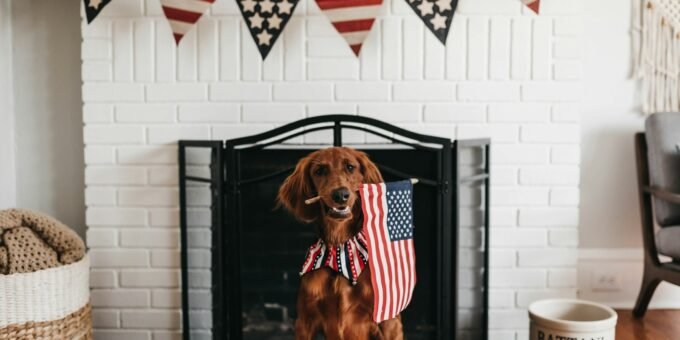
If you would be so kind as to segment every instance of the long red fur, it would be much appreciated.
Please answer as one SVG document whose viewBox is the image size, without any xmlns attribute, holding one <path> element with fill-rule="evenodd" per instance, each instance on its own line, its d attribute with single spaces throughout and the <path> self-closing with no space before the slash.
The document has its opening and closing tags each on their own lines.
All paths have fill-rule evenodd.
<svg viewBox="0 0 680 340">
<path fill-rule="evenodd" d="M 350 148 L 334 147 L 313 152 L 299 161 L 294 171 L 284 182 L 279 191 L 278 202 L 300 221 L 317 224 L 320 239 L 329 245 L 342 244 L 360 232 L 363 225 L 363 215 L 359 198 L 355 190 L 363 183 L 381 183 L 383 179 L 377 167 L 365 153 Z M 371 284 L 371 268 L 367 265 L 354 286 L 344 277 L 327 268 L 320 269 L 309 273 L 302 277 L 297 301 L 296 340 L 313 340 L 318 333 L 324 334 L 326 340 L 403 340 L 403 332 L 400 317 L 377 324 L 372 319 L 374 296 Z M 352 188 L 348 203 L 352 208 L 351 218 L 340 220 L 329 217 L 326 213 L 327 206 L 333 206 L 329 193 L 340 187 Z M 322 197 L 320 201 L 307 206 L 303 201 L 318 195 Z M 314 175 L 318 166 L 328 170 L 322 175 Z M 348 171 L 347 164 L 355 166 L 356 170 Z"/>
</svg>

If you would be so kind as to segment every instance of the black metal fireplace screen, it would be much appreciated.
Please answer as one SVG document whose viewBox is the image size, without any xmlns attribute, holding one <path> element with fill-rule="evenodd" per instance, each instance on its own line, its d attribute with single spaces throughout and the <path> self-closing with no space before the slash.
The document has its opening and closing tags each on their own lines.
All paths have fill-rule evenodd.
<svg viewBox="0 0 680 340">
<path fill-rule="evenodd" d="M 370 118 L 347 115 L 327 115 L 300 120 L 260 134 L 226 141 L 179 141 L 179 162 L 183 339 L 273 340 L 294 339 L 295 300 L 300 279 L 298 273 L 306 251 L 316 238 L 313 227 L 302 225 L 280 210 L 274 209 L 274 199 L 279 186 L 301 157 L 322 146 L 325 138 L 334 146 L 351 146 L 365 151 L 378 166 L 387 181 L 416 177 L 421 181 L 414 188 L 414 201 L 416 264 L 418 281 L 411 305 L 401 314 L 407 339 L 486 339 L 488 318 L 489 218 L 489 161 L 490 141 L 486 139 L 455 141 L 416 133 Z"/>
</svg>

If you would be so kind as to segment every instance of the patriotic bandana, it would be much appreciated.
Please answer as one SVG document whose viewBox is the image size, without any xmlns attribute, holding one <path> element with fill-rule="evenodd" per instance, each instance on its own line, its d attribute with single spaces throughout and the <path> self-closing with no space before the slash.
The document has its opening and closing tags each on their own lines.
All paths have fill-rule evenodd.
<svg viewBox="0 0 680 340">
<path fill-rule="evenodd" d="M 301 271 L 300 276 L 321 268 L 327 267 L 342 275 L 350 281 L 355 286 L 358 278 L 368 262 L 368 253 L 364 236 L 361 232 L 356 236 L 347 241 L 344 245 L 333 248 L 327 246 L 320 238 L 315 244 L 311 246 L 307 254 Z"/>
</svg>

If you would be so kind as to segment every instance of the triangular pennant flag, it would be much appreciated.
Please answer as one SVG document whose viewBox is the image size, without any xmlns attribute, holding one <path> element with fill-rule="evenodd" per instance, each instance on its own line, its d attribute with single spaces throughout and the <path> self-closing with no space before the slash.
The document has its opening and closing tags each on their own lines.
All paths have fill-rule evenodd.
<svg viewBox="0 0 680 340">
<path fill-rule="evenodd" d="M 103 9 L 111 0 L 84 0 L 85 12 L 88 24 L 92 22 L 99 14 Z"/>
<path fill-rule="evenodd" d="M 407 2 L 414 11 L 423 21 L 433 34 L 445 45 L 453 16 L 456 9 L 458 0 L 406 0 Z"/>
<path fill-rule="evenodd" d="M 347 42 L 354 53 L 358 56 L 360 52 L 362 45 L 371 29 L 376 17 L 379 13 L 383 0 L 315 0 L 322 11 L 329 19 L 338 32 L 340 33 Z"/>
<path fill-rule="evenodd" d="M 212 4 L 216 0 L 161 0 L 162 9 L 171 27 L 176 43 L 178 44 L 185 34 L 190 30 L 203 14 Z"/>
<path fill-rule="evenodd" d="M 539 14 L 540 8 L 540 0 L 522 0 L 523 3 L 537 14 Z"/>
<path fill-rule="evenodd" d="M 250 32 L 263 59 L 265 59 L 269 53 L 288 22 L 292 16 L 297 4 L 299 0 L 236 0 Z"/>
</svg>

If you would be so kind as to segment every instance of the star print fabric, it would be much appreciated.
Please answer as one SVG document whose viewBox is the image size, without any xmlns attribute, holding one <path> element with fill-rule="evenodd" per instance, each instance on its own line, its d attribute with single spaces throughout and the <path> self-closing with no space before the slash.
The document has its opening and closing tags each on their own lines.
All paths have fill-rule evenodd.
<svg viewBox="0 0 680 340">
<path fill-rule="evenodd" d="M 292 15 L 299 0 L 236 0 L 250 32 L 263 59 L 265 59 L 273 47 Z"/>
<path fill-rule="evenodd" d="M 409 5 L 436 37 L 445 45 L 446 41 L 454 13 L 456 9 L 458 0 L 406 0 Z"/>
</svg>

